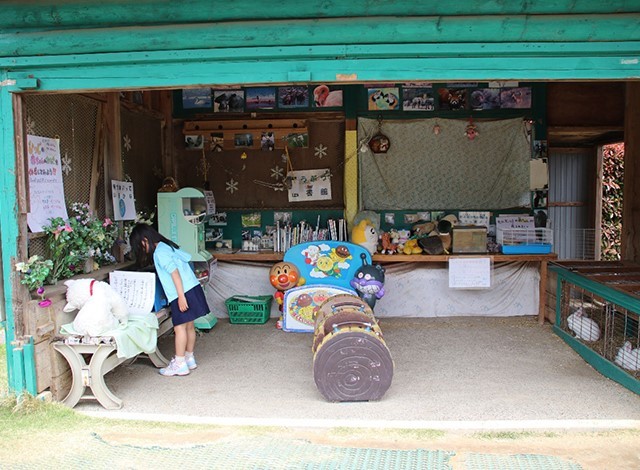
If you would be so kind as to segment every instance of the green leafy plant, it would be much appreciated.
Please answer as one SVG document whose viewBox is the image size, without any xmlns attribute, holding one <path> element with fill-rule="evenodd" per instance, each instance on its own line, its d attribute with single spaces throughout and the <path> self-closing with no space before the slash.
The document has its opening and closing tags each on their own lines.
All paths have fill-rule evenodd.
<svg viewBox="0 0 640 470">
<path fill-rule="evenodd" d="M 47 248 L 49 256 L 53 263 L 51 274 L 51 281 L 67 278 L 83 271 L 85 261 L 92 258 L 98 266 L 111 264 L 116 261 L 111 251 L 117 237 L 117 226 L 108 218 L 98 219 L 87 204 L 75 203 L 71 206 L 71 215 L 67 221 L 59 217 L 51 219 L 49 225 L 42 228 L 47 234 Z"/>
<path fill-rule="evenodd" d="M 20 262 L 15 264 L 15 268 L 21 275 L 21 283 L 26 285 L 30 291 L 41 289 L 51 274 L 54 264 L 52 260 L 48 259 L 44 259 L 37 255 L 34 255 L 25 262 Z"/>
</svg>

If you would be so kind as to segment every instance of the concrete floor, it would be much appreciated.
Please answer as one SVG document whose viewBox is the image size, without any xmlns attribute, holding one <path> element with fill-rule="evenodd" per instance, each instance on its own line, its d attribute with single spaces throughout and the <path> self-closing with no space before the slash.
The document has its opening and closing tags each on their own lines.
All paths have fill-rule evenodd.
<svg viewBox="0 0 640 470">
<path fill-rule="evenodd" d="M 199 335 L 196 351 L 199 368 L 186 377 L 162 377 L 146 358 L 121 366 L 106 376 L 108 387 L 125 402 L 122 411 L 108 411 L 91 402 L 81 402 L 75 409 L 92 414 L 116 416 L 125 414 L 142 418 L 227 423 L 316 426 L 373 426 L 418 428 L 459 427 L 465 426 L 519 428 L 579 427 L 640 427 L 640 397 L 598 373 L 552 332 L 550 324 L 539 326 L 534 317 L 490 318 L 467 317 L 461 318 L 385 318 L 379 323 L 395 363 L 393 382 L 382 400 L 377 402 L 327 403 L 315 386 L 312 370 L 311 334 L 285 333 L 276 329 L 274 318 L 264 325 L 233 325 L 222 319 L 211 331 Z M 161 338 L 159 348 L 170 358 L 173 348 L 173 336 Z"/>
</svg>

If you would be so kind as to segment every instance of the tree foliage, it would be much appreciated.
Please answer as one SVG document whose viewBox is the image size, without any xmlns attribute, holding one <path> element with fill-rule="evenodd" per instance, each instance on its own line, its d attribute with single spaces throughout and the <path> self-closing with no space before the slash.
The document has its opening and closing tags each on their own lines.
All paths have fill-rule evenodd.
<svg viewBox="0 0 640 470">
<path fill-rule="evenodd" d="M 623 189 L 624 163 L 624 143 L 618 143 L 604 146 L 603 151 L 602 205 L 602 223 L 601 256 L 602 260 L 616 260 L 620 259 L 622 219 Z"/>
</svg>

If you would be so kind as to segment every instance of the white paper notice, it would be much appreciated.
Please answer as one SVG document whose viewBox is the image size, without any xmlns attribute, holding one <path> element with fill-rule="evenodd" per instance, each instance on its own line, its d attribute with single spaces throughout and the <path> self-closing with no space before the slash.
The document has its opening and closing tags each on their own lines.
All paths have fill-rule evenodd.
<svg viewBox="0 0 640 470">
<path fill-rule="evenodd" d="M 68 217 L 64 196 L 63 177 L 60 158 L 59 139 L 55 139 L 31 135 L 27 135 L 29 198 L 30 211 L 27 215 L 27 222 L 30 230 L 35 233 L 42 231 L 42 227 L 49 224 L 49 218 L 61 217 L 66 221 Z"/>
<path fill-rule="evenodd" d="M 288 192 L 288 198 L 289 202 L 324 200 L 331 200 L 331 174 L 329 169 L 316 169 L 312 170 L 288 171 L 287 176 L 291 182 L 291 187 Z"/>
<path fill-rule="evenodd" d="M 468 258 L 453 258 L 449 259 L 449 287 L 460 289 L 485 289 L 491 287 L 491 258 L 487 257 L 475 258 Z"/>
<path fill-rule="evenodd" d="M 121 181 L 113 180 L 111 181 L 112 187 L 112 192 L 114 220 L 135 220 L 136 216 L 135 201 L 134 196 L 133 183 Z"/>
<path fill-rule="evenodd" d="M 206 204 L 206 213 L 207 215 L 211 215 L 216 213 L 216 208 L 214 195 L 213 191 L 207 190 L 204 193 Z"/>
<path fill-rule="evenodd" d="M 129 308 L 129 315 L 135 315 L 145 314 L 153 311 L 155 296 L 156 277 L 155 273 L 120 271 L 112 271 L 109 276 L 109 282 L 112 288 L 120 294 Z"/>
</svg>

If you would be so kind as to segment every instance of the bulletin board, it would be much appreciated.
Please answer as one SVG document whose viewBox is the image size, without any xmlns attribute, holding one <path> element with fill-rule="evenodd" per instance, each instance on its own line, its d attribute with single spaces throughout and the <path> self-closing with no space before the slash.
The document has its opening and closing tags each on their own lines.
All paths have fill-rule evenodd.
<svg viewBox="0 0 640 470">
<path fill-rule="evenodd" d="M 344 155 L 345 151 L 345 123 L 343 115 L 335 117 L 335 113 L 329 118 L 323 118 L 316 115 L 296 115 L 296 119 L 304 119 L 306 136 L 298 138 L 298 142 L 289 141 L 285 148 L 280 139 L 287 137 L 274 132 L 275 145 L 258 145 L 264 130 L 247 128 L 245 132 L 238 132 L 238 139 L 228 139 L 227 132 L 221 141 L 205 133 L 203 141 L 196 149 L 186 142 L 183 128 L 176 126 L 175 141 L 185 144 L 178 151 L 179 186 L 208 187 L 213 191 L 217 206 L 220 210 L 231 209 L 284 209 L 343 208 Z M 290 200 L 286 177 L 289 171 L 322 170 L 328 170 L 322 173 L 329 176 L 330 184 L 330 198 L 324 197 Z M 266 124 L 277 130 L 279 126 L 278 117 Z M 236 128 L 241 123 L 236 119 Z"/>
</svg>

